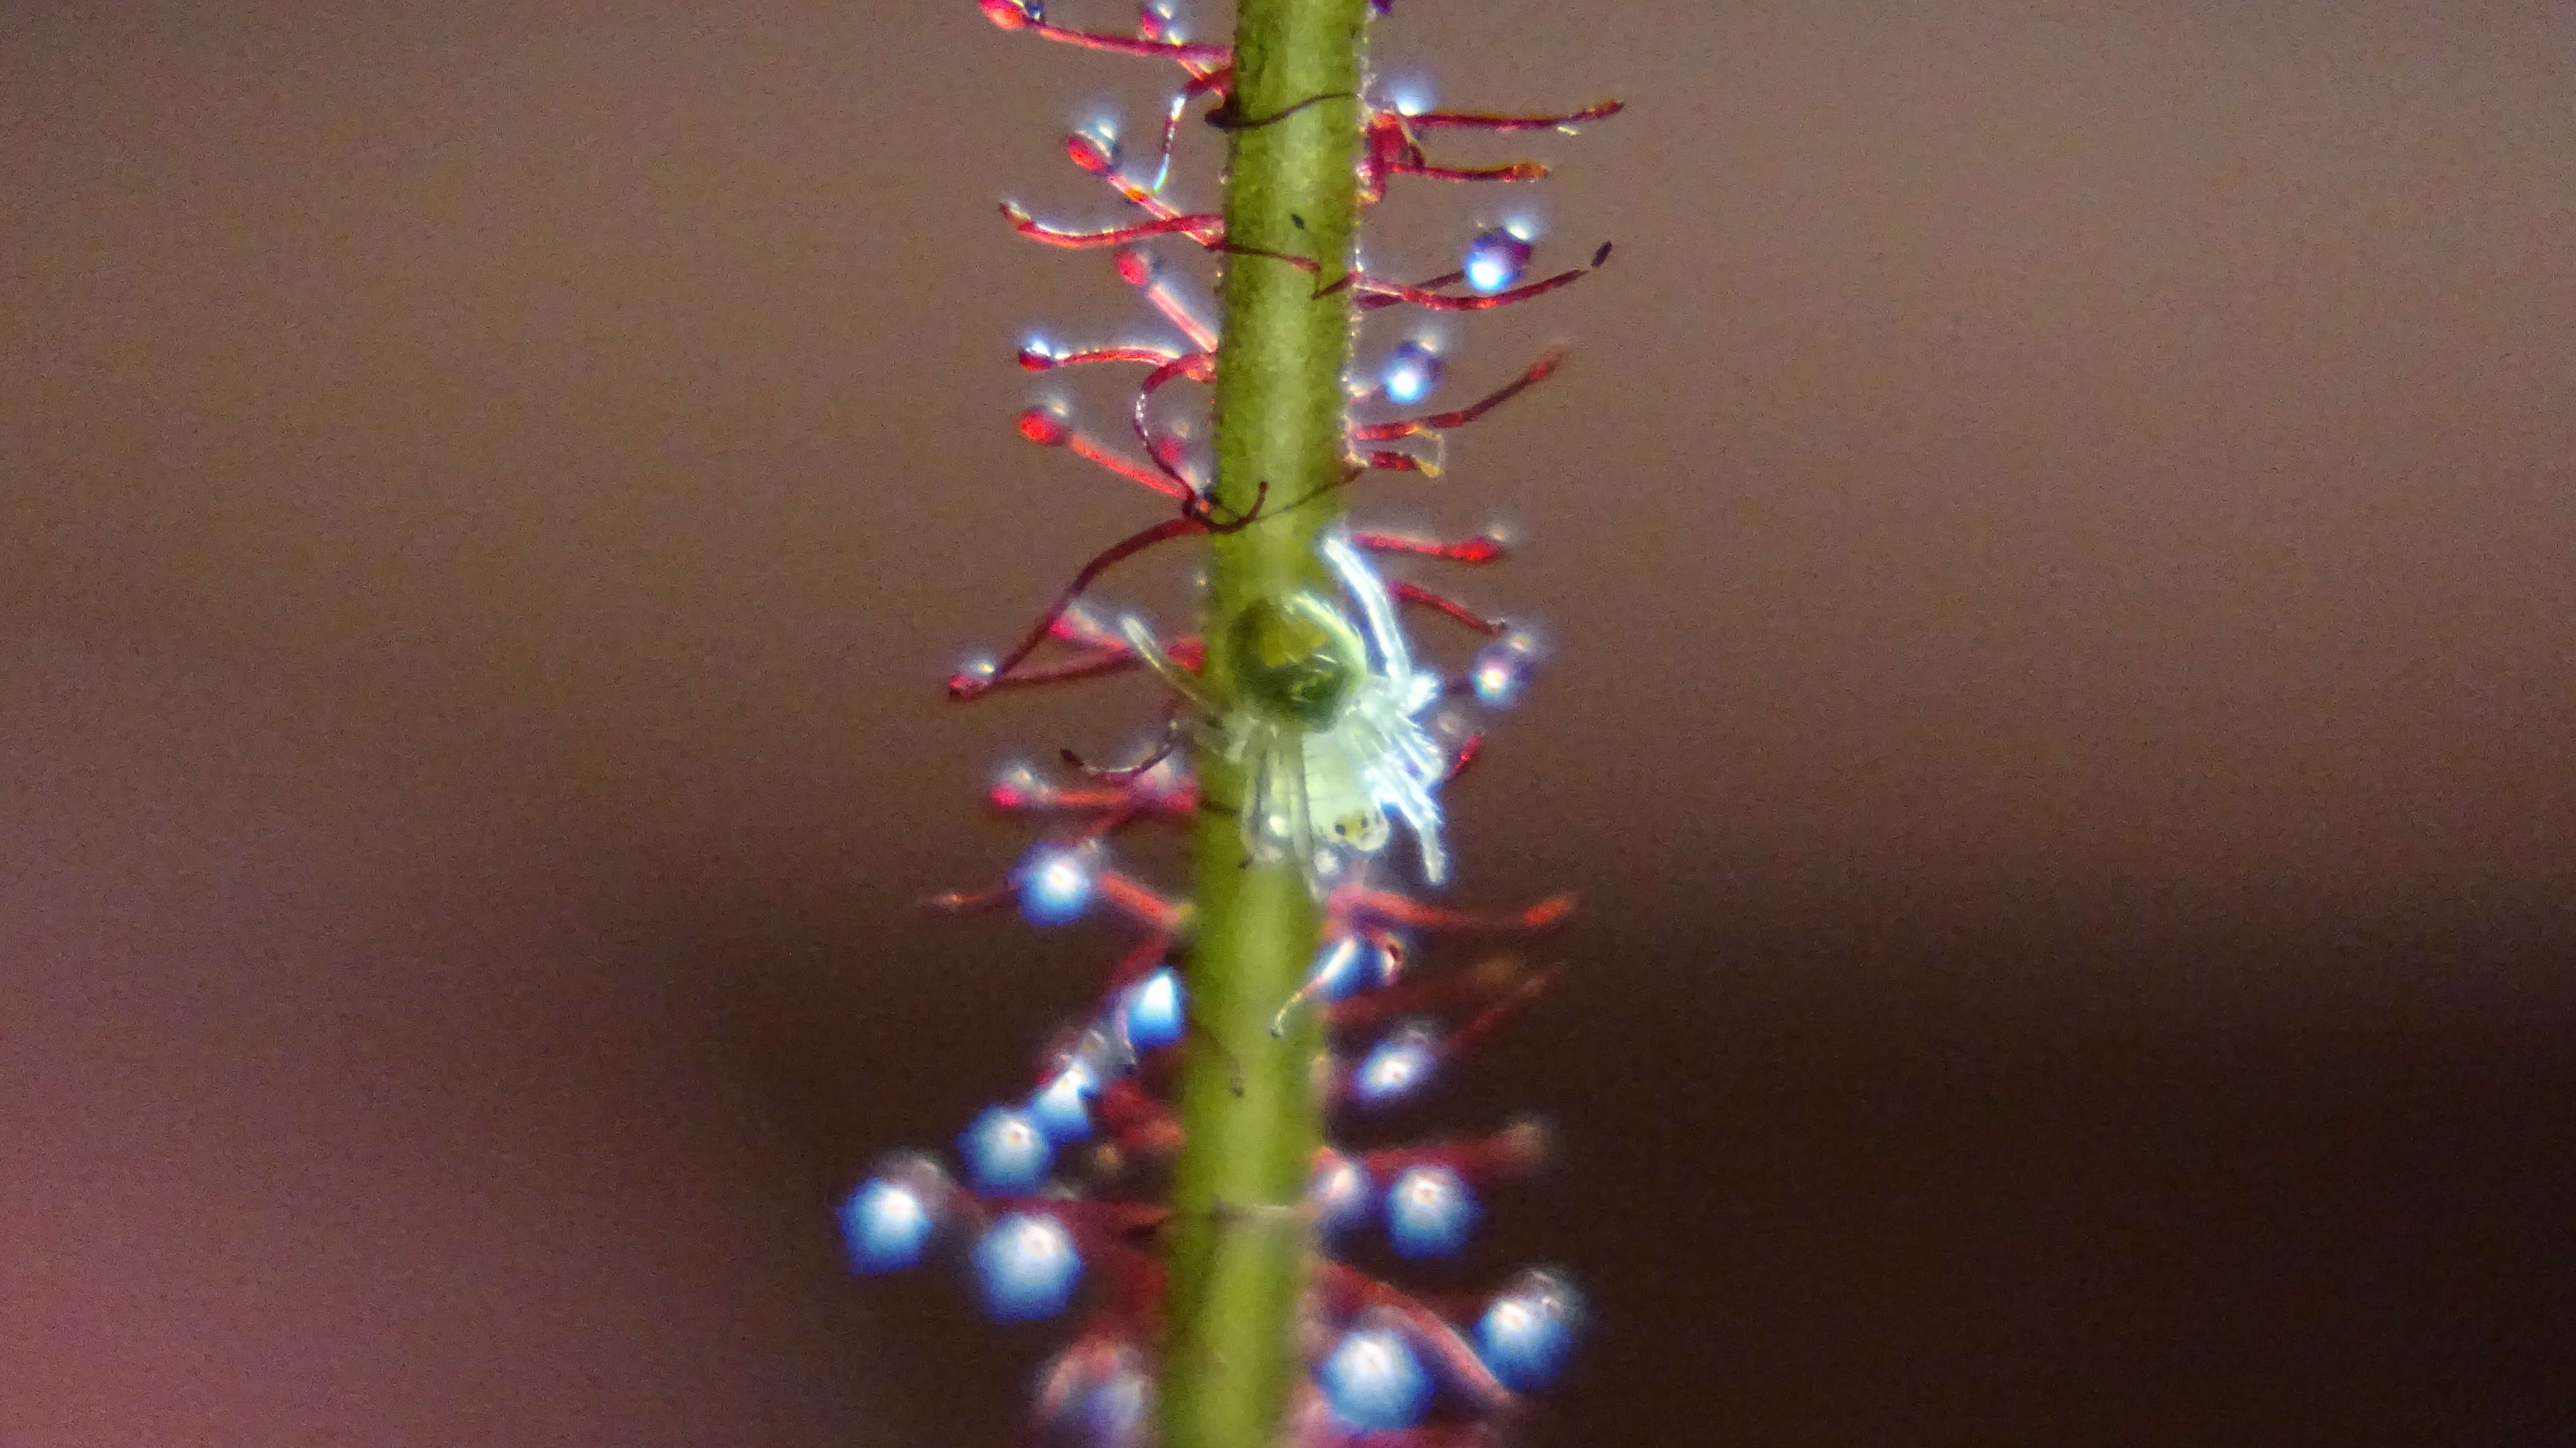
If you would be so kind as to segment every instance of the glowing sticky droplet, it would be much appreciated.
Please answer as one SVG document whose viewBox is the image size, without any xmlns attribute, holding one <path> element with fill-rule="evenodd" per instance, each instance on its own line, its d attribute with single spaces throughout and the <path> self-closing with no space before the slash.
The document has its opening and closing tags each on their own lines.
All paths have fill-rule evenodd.
<svg viewBox="0 0 2576 1448">
<path fill-rule="evenodd" d="M 1081 1443 L 1090 1448 L 1141 1448 L 1151 1437 L 1150 1411 L 1153 1400 L 1153 1381 L 1130 1353 L 1121 1351 L 1110 1368 L 1092 1375 L 1087 1385 L 1069 1405 L 1065 1417 Z"/>
<path fill-rule="evenodd" d="M 1407 338 L 1391 350 L 1380 369 L 1380 385 L 1386 397 L 1397 405 L 1409 406 L 1421 402 L 1437 388 L 1443 378 L 1444 364 L 1434 342 L 1428 338 Z"/>
<path fill-rule="evenodd" d="M 1408 1023 L 1376 1043 L 1353 1077 L 1353 1089 L 1361 1105 L 1374 1108 L 1392 1105 L 1426 1086 L 1436 1074 L 1440 1055 L 1440 1040 L 1435 1028 L 1423 1023 Z"/>
<path fill-rule="evenodd" d="M 1481 1215 L 1480 1206 L 1462 1178 L 1448 1166 L 1422 1165 L 1406 1169 L 1388 1190 L 1385 1211 L 1389 1244 L 1398 1255 L 1410 1259 L 1453 1255 L 1464 1247 Z"/>
<path fill-rule="evenodd" d="M 1506 226 L 1489 229 L 1477 235 L 1466 249 L 1462 268 L 1468 287 L 1481 294 L 1490 295 L 1507 290 L 1517 284 L 1525 272 L 1533 254 L 1531 239 Z"/>
<path fill-rule="evenodd" d="M 1053 1156 L 1053 1142 L 1031 1115 L 1011 1108 L 993 1107 L 980 1114 L 959 1138 L 958 1151 L 965 1164 L 969 1181 L 979 1192 L 1016 1196 L 1033 1191 L 1045 1181 Z"/>
<path fill-rule="evenodd" d="M 1478 1355 L 1500 1381 L 1520 1392 L 1546 1388 L 1559 1375 L 1582 1328 L 1583 1305 L 1573 1286 L 1554 1274 L 1534 1268 L 1521 1274 L 1498 1293 L 1478 1322 L 1475 1337 Z"/>
<path fill-rule="evenodd" d="M 1518 702 L 1535 673 L 1540 652 L 1535 640 L 1526 634 L 1515 632 L 1482 647 L 1473 658 L 1469 669 L 1469 684 L 1480 701 L 1490 708 L 1507 709 Z"/>
<path fill-rule="evenodd" d="M 1318 1381 L 1334 1414 L 1352 1427 L 1365 1432 L 1394 1432 L 1413 1427 L 1424 1415 L 1430 1399 L 1430 1380 L 1402 1335 L 1388 1328 L 1373 1327 L 1349 1332 L 1318 1369 Z"/>
<path fill-rule="evenodd" d="M 1027 1113 L 1054 1143 L 1085 1140 L 1092 1132 L 1089 1104 L 1101 1087 L 1100 1073 L 1087 1062 L 1077 1058 L 1069 1061 L 1028 1100 Z"/>
<path fill-rule="evenodd" d="M 917 1264 L 943 1217 L 948 1188 L 945 1174 L 926 1158 L 904 1157 L 889 1163 L 850 1194 L 837 1214 L 852 1269 L 864 1274 L 900 1270 Z"/>
<path fill-rule="evenodd" d="M 1311 1173 L 1304 1198 L 1314 1212 L 1318 1231 L 1328 1235 L 1358 1226 L 1366 1220 L 1374 1201 L 1370 1181 L 1356 1162 L 1335 1152 Z"/>
<path fill-rule="evenodd" d="M 1052 1217 L 1014 1212 L 994 1224 L 972 1251 L 973 1264 L 986 1313 L 1001 1322 L 1033 1321 L 1052 1317 L 1064 1310 L 1082 1276 L 1083 1264 L 1070 1232 Z"/>
<path fill-rule="evenodd" d="M 1084 913 L 1095 891 L 1095 882 L 1092 861 L 1083 851 L 1041 846 L 1026 859 L 1015 876 L 1022 915 L 1034 925 L 1049 926 L 1067 923 Z"/>
<path fill-rule="evenodd" d="M 1140 1053 L 1156 1050 L 1179 1041 L 1184 1029 L 1183 989 L 1175 970 L 1163 965 L 1146 977 L 1128 996 L 1123 1009 L 1123 1025 L 1130 1045 Z"/>
</svg>

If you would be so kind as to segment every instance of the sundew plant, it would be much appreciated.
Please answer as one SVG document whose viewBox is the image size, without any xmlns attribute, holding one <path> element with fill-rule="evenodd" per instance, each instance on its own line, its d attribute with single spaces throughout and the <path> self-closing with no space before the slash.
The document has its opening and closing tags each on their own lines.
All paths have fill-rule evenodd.
<svg viewBox="0 0 2576 1448">
<path fill-rule="evenodd" d="M 1431 901 L 1450 874 L 1441 798 L 1479 755 L 1483 717 L 1514 702 L 1539 659 L 1529 636 L 1435 589 L 1438 570 L 1500 560 L 1499 536 L 1442 539 L 1373 529 L 1347 516 L 1372 488 L 1441 475 L 1447 435 L 1540 382 L 1560 363 L 1553 348 L 1475 401 L 1426 412 L 1450 365 L 1442 337 L 1407 319 L 1511 306 L 1566 288 L 1608 259 L 1537 275 L 1537 228 L 1511 214 L 1461 239 L 1455 269 L 1412 282 L 1367 270 L 1360 219 L 1413 185 L 1513 186 L 1546 174 L 1536 162 L 1446 165 L 1425 144 L 1458 134 L 1567 130 L 1617 112 L 1616 101 L 1545 116 L 1437 110 L 1367 69 L 1367 28 L 1393 0 L 1239 0 L 1232 44 L 1194 38 L 1169 0 L 1146 0 L 1130 33 L 1060 24 L 1037 0 L 979 0 L 986 20 L 1023 37 L 1129 56 L 1177 73 L 1168 103 L 1134 146 L 1105 122 L 1067 136 L 1065 155 L 1104 187 L 1099 216 L 1054 222 L 1006 202 L 1006 221 L 1036 244 L 1101 254 L 1156 318 L 1150 340 L 1028 342 L 1021 366 L 1133 377 L 1132 405 L 1103 432 L 1057 401 L 1027 408 L 1017 429 L 1133 483 L 1161 517 L 1093 555 L 1014 645 L 949 680 L 956 700 L 1143 670 L 1160 682 L 1159 743 L 1140 758 L 1005 769 L 989 797 L 1045 834 L 997 885 L 939 897 L 952 909 L 1013 906 L 1040 928 L 1101 911 L 1133 928 L 1089 1012 L 1048 1044 L 1024 1086 L 968 1123 L 949 1160 L 913 1153 L 882 1161 L 840 1208 L 851 1261 L 864 1274 L 959 1260 L 987 1314 L 1004 1321 L 1063 1319 L 1070 1335 L 1037 1384 L 1032 1443 L 1174 1448 L 1495 1443 L 1566 1364 L 1585 1312 L 1567 1276 L 1530 1267 L 1467 1299 L 1420 1295 L 1344 1259 L 1344 1250 L 1399 1263 L 1457 1254 L 1478 1227 L 1481 1197 L 1542 1164 L 1547 1133 L 1524 1119 L 1464 1140 L 1380 1142 L 1385 1114 L 1426 1094 L 1548 981 L 1516 953 L 1458 953 L 1458 943 L 1545 931 L 1566 916 L 1567 898 L 1486 913 Z M 1196 620 L 1158 619 L 1109 601 L 1106 575 L 1140 552 L 1188 539 L 1204 552 Z M 1179 138 L 1197 122 L 1221 131 L 1227 159 L 1220 210 L 1187 210 L 1174 174 Z M 1160 888 L 1120 862 L 1122 841 L 1156 827 L 1186 836 L 1187 888 Z M 1215 274 L 1213 309 L 1187 263 L 1196 256 Z"/>
</svg>

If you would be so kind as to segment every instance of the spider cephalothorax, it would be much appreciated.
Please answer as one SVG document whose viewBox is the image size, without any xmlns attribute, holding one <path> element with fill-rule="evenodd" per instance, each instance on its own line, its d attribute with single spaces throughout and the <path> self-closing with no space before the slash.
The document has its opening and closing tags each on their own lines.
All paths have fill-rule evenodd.
<svg viewBox="0 0 2576 1448">
<path fill-rule="evenodd" d="M 1320 884 L 1338 875 L 1351 856 L 1377 854 L 1390 839 L 1389 813 L 1401 817 L 1417 838 L 1426 881 L 1440 883 L 1446 870 L 1436 793 L 1448 761 L 1418 719 L 1442 690 L 1438 675 L 1415 671 L 1386 586 L 1341 532 L 1323 537 L 1319 550 L 1360 612 L 1366 637 L 1336 603 L 1313 591 L 1254 602 L 1228 622 L 1224 640 L 1232 695 L 1220 701 L 1202 679 L 1169 657 L 1148 627 L 1131 616 L 1121 626 L 1129 642 L 1158 673 L 1198 709 L 1201 745 L 1234 766 L 1242 793 L 1240 809 L 1246 846 L 1257 860 L 1300 860 Z"/>
</svg>

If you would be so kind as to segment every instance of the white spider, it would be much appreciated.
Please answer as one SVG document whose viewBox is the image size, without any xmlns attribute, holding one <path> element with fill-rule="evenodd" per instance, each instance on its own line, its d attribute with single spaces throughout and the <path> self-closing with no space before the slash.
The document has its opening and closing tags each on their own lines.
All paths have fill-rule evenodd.
<svg viewBox="0 0 2576 1448">
<path fill-rule="evenodd" d="M 1233 700 L 1221 705 L 1200 679 L 1171 658 L 1140 619 L 1122 620 L 1125 638 L 1161 677 L 1200 710 L 1200 740 L 1237 768 L 1244 790 L 1241 819 L 1247 850 L 1258 860 L 1301 859 L 1319 888 L 1355 856 L 1375 855 L 1390 839 L 1389 812 L 1401 817 L 1417 838 L 1425 880 L 1440 884 L 1447 870 L 1436 789 L 1447 773 L 1447 759 L 1417 719 L 1442 692 L 1437 674 L 1415 671 L 1386 586 L 1338 529 L 1322 538 L 1319 550 L 1358 607 L 1367 629 L 1366 640 L 1334 603 L 1312 592 L 1249 604 L 1227 625 L 1223 657 L 1234 681 Z"/>
</svg>

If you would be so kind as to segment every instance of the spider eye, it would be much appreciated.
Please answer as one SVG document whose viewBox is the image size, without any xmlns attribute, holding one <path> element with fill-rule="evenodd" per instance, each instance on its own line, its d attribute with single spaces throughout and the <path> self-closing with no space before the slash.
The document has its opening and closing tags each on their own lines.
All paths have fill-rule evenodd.
<svg viewBox="0 0 2576 1448">
<path fill-rule="evenodd" d="M 1243 702 L 1266 717 L 1312 729 L 1328 727 L 1340 716 L 1367 668 L 1365 648 L 1354 629 L 1330 604 L 1311 594 L 1299 594 L 1286 600 L 1257 599 L 1236 615 L 1227 630 L 1228 657 Z"/>
</svg>

